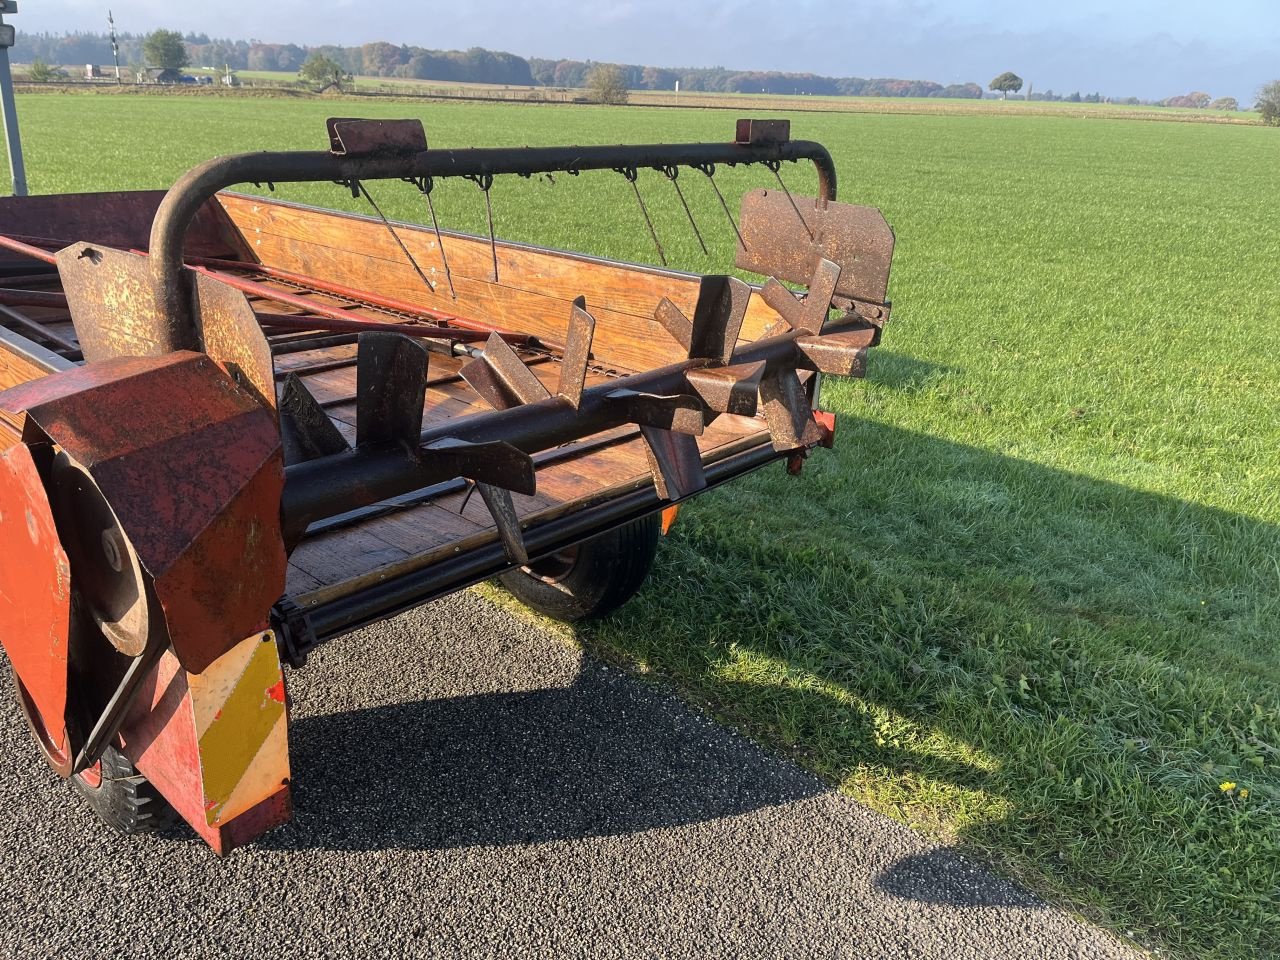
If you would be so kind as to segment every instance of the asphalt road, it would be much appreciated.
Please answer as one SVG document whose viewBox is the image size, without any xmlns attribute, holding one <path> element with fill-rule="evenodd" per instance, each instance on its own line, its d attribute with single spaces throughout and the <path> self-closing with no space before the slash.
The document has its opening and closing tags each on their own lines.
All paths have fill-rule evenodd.
<svg viewBox="0 0 1280 960">
<path fill-rule="evenodd" d="M 592 957 L 1127 958 L 1137 954 L 948 851 L 832 792 L 819 781 L 705 719 L 662 691 L 591 660 L 473 595 L 462 595 L 333 642 L 292 678 L 296 819 L 291 825 L 220 861 L 189 836 L 124 838 L 109 834 L 38 759 L 4 680 L 0 735 L 8 747 L 0 761 L 0 954 L 7 957 L 208 957 L 451 956 Z"/>
</svg>

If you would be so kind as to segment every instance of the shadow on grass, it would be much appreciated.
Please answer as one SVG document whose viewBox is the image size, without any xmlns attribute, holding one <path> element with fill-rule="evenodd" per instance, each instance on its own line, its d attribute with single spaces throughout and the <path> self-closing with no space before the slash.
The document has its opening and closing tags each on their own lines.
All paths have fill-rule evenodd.
<svg viewBox="0 0 1280 960">
<path fill-rule="evenodd" d="M 814 456 L 798 482 L 773 468 L 702 499 L 684 512 L 645 591 L 611 620 L 583 632 L 595 652 L 672 679 L 695 700 L 876 807 L 996 855 L 1058 897 L 1193 955 L 1254 954 L 1280 923 L 1274 900 L 1280 857 L 1275 815 L 1280 793 L 1271 752 L 1280 742 L 1280 679 L 1273 647 L 1280 625 L 1280 527 L 847 416 L 833 456 Z M 882 888 L 916 900 L 936 896 L 905 867 L 881 878 Z M 1253 786 L 1249 804 L 1222 793 L 1227 782 Z"/>
</svg>

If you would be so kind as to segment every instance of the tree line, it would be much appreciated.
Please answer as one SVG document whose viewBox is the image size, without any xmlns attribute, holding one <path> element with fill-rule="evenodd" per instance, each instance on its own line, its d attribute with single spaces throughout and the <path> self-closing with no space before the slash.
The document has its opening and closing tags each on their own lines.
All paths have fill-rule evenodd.
<svg viewBox="0 0 1280 960">
<path fill-rule="evenodd" d="M 585 86 L 588 75 L 600 64 L 588 61 L 524 58 L 513 54 L 476 47 L 466 50 L 435 50 L 380 41 L 356 46 L 306 46 L 215 38 L 190 32 L 183 37 L 190 66 L 238 70 L 296 72 L 312 57 L 324 57 L 352 75 L 498 84 L 575 88 Z M 680 89 L 693 92 L 910 97 L 981 98 L 983 89 L 975 83 L 945 85 L 931 81 L 887 78 L 828 77 L 815 74 L 732 70 L 724 68 L 672 68 L 616 64 L 628 89 L 673 90 L 678 82 Z M 40 61 L 53 64 L 107 64 L 113 60 L 109 37 L 92 33 L 50 34 L 19 33 L 14 56 L 21 62 Z M 145 66 L 144 36 L 126 33 L 118 36 L 122 66 Z"/>
</svg>

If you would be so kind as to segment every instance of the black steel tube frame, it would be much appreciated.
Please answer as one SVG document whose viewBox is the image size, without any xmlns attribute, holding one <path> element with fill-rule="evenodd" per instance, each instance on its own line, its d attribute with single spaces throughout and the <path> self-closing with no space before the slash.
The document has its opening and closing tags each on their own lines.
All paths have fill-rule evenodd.
<svg viewBox="0 0 1280 960">
<path fill-rule="evenodd" d="M 373 583 L 352 581 L 347 592 L 304 607 L 314 639 L 306 649 L 364 626 L 488 579 L 512 567 L 500 542 L 494 542 L 432 565 Z M 532 558 L 544 557 L 598 533 L 602 533 L 671 505 L 659 498 L 652 484 L 530 528 L 524 535 L 527 550 Z M 756 447 L 707 466 L 706 471 L 708 490 L 785 457 L 766 441 Z"/>
<path fill-rule="evenodd" d="M 245 183 L 340 182 L 359 180 L 520 175 L 606 169 L 684 167 L 808 160 L 817 168 L 820 200 L 835 200 L 837 184 L 835 166 L 825 146 L 808 140 L 757 144 L 728 143 L 463 149 L 343 156 L 327 152 L 261 152 L 215 158 L 190 170 L 168 191 L 155 216 L 150 241 L 152 281 L 156 303 L 167 324 L 167 350 L 200 349 L 192 315 L 190 281 L 183 262 L 185 236 L 199 209 L 221 189 Z"/>
</svg>

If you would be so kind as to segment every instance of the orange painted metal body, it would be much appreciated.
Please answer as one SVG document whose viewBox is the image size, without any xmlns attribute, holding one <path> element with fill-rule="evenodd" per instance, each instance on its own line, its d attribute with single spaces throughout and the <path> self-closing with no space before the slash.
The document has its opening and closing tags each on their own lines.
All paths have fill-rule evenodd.
<svg viewBox="0 0 1280 960">
<path fill-rule="evenodd" d="M 71 611 L 71 577 L 69 563 L 44 492 L 44 482 L 27 445 L 17 444 L 0 453 L 0 624 L 5 625 L 0 640 L 4 643 L 31 728 L 55 769 L 69 769 L 71 748 L 66 720 L 68 657 Z"/>
</svg>

